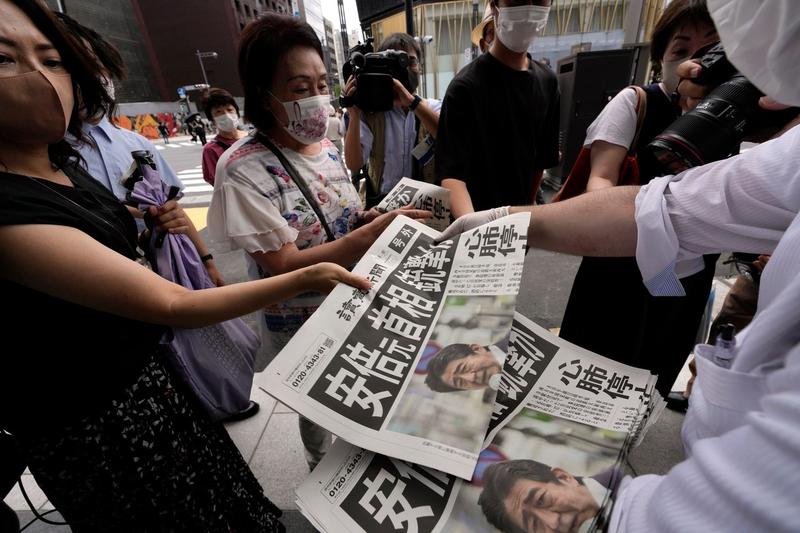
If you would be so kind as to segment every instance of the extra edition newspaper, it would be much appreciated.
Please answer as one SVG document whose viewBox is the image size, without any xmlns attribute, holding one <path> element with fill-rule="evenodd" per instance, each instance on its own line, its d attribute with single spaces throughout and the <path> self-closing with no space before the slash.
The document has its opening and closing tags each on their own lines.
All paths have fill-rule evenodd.
<svg viewBox="0 0 800 533">
<path fill-rule="evenodd" d="M 353 271 L 371 279 L 374 285 L 368 294 L 340 284 L 264 371 L 254 380 L 262 389 L 307 418 L 353 444 L 387 456 L 423 465 L 466 479 L 471 479 L 495 405 L 523 268 L 529 214 L 511 215 L 435 245 L 439 231 L 399 215 L 357 264 Z"/>
<path fill-rule="evenodd" d="M 450 193 L 448 189 L 425 182 L 408 178 L 402 178 L 398 183 L 384 198 L 378 205 L 377 209 L 387 212 L 412 204 L 415 208 L 430 211 L 433 216 L 424 223 L 432 228 L 443 232 L 450 223 L 451 214 L 450 207 Z"/>
<path fill-rule="evenodd" d="M 553 335 L 517 313 L 491 428 L 477 465 L 469 482 L 427 467 L 368 451 L 338 439 L 329 453 L 297 491 L 299 508 L 319 530 L 330 532 L 449 532 L 594 531 L 606 525 L 613 503 L 610 490 L 619 482 L 622 461 L 650 415 L 657 416 L 664 403 L 654 391 L 656 378 L 647 371 L 625 366 L 577 347 Z"/>
</svg>

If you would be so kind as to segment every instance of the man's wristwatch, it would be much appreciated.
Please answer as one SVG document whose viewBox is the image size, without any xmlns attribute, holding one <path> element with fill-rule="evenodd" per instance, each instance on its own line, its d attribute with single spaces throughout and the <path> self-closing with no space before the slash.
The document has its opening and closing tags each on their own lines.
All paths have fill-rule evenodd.
<svg viewBox="0 0 800 533">
<path fill-rule="evenodd" d="M 414 97 L 413 101 L 409 104 L 408 109 L 412 111 L 415 111 L 418 106 L 422 100 L 422 99 L 419 95 L 415 94 Z"/>
<path fill-rule="evenodd" d="M 202 263 L 204 263 L 204 264 L 213 259 L 213 255 L 209 253 L 210 254 L 205 255 L 200 258 Z"/>
</svg>

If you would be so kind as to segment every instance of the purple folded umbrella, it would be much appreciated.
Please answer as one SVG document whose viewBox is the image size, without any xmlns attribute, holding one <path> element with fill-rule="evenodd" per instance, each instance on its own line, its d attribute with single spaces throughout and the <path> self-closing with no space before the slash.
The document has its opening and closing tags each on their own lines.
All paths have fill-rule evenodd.
<svg viewBox="0 0 800 533">
<path fill-rule="evenodd" d="M 254 363 L 260 340 L 241 319 L 235 319 L 197 329 L 172 328 L 172 334 L 163 340 L 170 345 L 174 353 L 173 366 L 190 385 L 213 418 L 220 419 L 239 412 L 248 406 L 254 371 Z M 215 286 L 207 272 L 192 241 L 187 235 L 153 231 L 150 237 L 148 258 L 157 273 L 168 280 L 193 290 L 207 289 Z M 151 206 L 160 207 L 171 199 L 180 199 L 180 188 L 164 183 L 149 151 L 132 151 L 135 164 L 132 174 L 122 181 L 127 190 L 127 201 L 144 212 Z"/>
</svg>

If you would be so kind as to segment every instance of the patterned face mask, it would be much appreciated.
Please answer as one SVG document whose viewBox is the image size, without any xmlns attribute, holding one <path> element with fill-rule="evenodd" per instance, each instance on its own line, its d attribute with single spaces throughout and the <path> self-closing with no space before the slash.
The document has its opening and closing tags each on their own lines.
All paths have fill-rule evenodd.
<svg viewBox="0 0 800 533">
<path fill-rule="evenodd" d="M 330 99 L 329 95 L 320 95 L 287 102 L 282 102 L 270 92 L 269 94 L 283 105 L 289 122 L 282 126 L 292 138 L 305 145 L 313 144 L 322 140 L 325 136 L 327 131 L 329 115 Z"/>
</svg>

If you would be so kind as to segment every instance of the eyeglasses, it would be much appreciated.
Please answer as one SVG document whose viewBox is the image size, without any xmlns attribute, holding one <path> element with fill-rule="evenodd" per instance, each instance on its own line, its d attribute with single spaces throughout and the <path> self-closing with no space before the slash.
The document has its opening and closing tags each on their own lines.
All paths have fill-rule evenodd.
<svg viewBox="0 0 800 533">
<path fill-rule="evenodd" d="M 409 65 L 412 67 L 418 66 L 420 63 L 419 58 L 418 58 L 414 56 L 409 56 Z"/>
</svg>

